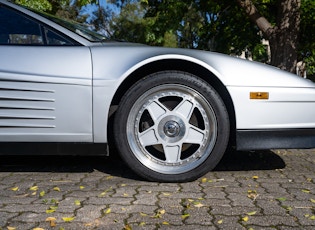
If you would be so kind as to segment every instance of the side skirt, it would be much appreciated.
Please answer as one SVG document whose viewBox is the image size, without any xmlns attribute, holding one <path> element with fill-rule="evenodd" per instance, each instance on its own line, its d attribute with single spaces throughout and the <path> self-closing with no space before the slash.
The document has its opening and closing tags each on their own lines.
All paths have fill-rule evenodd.
<svg viewBox="0 0 315 230">
<path fill-rule="evenodd" d="M 237 146 L 237 150 L 248 150 L 271 149 L 295 149 L 299 148 L 304 149 L 311 148 L 315 148 L 315 129 L 278 129 L 276 130 L 237 130 L 236 139 Z"/>
<path fill-rule="evenodd" d="M 27 143 L 0 142 L 0 155 L 44 155 L 48 156 L 55 155 L 64 155 L 97 156 L 107 156 L 109 155 L 107 143 L 95 143 L 97 144 L 89 143 L 31 143 L 27 142 Z"/>
</svg>

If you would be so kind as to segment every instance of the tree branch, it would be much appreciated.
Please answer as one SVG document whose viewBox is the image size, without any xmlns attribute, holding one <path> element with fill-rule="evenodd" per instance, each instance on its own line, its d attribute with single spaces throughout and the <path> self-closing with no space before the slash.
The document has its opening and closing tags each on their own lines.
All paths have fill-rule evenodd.
<svg viewBox="0 0 315 230">
<path fill-rule="evenodd" d="M 249 17 L 258 27 L 266 37 L 267 39 L 271 39 L 270 38 L 273 33 L 275 29 L 267 19 L 260 14 L 255 6 L 251 0 L 237 0 L 237 1 L 239 4 L 245 11 Z"/>
</svg>

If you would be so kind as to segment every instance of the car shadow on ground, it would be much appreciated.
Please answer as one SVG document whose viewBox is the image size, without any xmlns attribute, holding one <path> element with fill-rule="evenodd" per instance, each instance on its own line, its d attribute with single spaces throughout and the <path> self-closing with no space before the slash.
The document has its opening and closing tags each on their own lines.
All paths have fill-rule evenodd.
<svg viewBox="0 0 315 230">
<path fill-rule="evenodd" d="M 87 173 L 97 170 L 113 176 L 116 176 L 131 179 L 142 180 L 130 170 L 115 153 L 111 152 L 110 156 L 87 156 L 93 149 L 90 145 L 71 145 L 63 146 L 51 144 L 46 145 L 26 144 L 12 144 L 2 143 L 0 146 L 0 172 L 53 172 L 78 173 Z M 226 153 L 214 171 L 241 171 L 264 170 L 268 170 L 281 169 L 285 167 L 285 163 L 281 157 L 270 150 L 258 151 L 253 152 L 247 151 L 230 151 Z M 87 155 L 76 156 L 74 155 L 60 155 L 62 150 L 62 152 L 67 154 L 86 153 Z"/>
</svg>

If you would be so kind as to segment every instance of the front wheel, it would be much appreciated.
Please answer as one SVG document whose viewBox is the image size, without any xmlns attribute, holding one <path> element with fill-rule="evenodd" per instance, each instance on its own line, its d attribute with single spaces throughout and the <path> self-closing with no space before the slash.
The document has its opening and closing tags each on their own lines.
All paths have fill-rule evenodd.
<svg viewBox="0 0 315 230">
<path fill-rule="evenodd" d="M 116 145 L 122 158 L 131 169 L 141 176 L 149 180 L 165 182 L 182 182 L 196 179 L 214 168 L 222 157 L 226 148 L 229 137 L 229 118 L 225 105 L 216 91 L 207 83 L 195 76 L 182 72 L 169 71 L 153 74 L 139 81 L 128 90 L 122 99 L 116 114 L 114 126 L 114 133 Z"/>
</svg>

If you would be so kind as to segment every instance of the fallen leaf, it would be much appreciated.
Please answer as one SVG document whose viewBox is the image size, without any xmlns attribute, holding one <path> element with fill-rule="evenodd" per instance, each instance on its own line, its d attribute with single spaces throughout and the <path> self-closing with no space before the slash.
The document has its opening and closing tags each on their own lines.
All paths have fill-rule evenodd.
<svg viewBox="0 0 315 230">
<path fill-rule="evenodd" d="M 186 219 L 187 218 L 191 215 L 189 214 L 184 214 L 180 217 L 183 219 Z"/>
<path fill-rule="evenodd" d="M 161 218 L 162 216 L 163 215 L 164 215 L 166 211 L 164 209 L 162 210 L 157 211 L 157 213 L 152 217 L 155 218 Z"/>
<path fill-rule="evenodd" d="M 285 197 L 282 197 L 275 199 L 279 201 L 281 202 L 286 201 L 286 198 Z"/>
<path fill-rule="evenodd" d="M 52 199 L 51 199 L 50 203 L 53 204 L 58 204 L 60 202 L 58 200 Z"/>
<path fill-rule="evenodd" d="M 143 226 L 147 223 L 144 222 L 141 222 L 140 221 L 139 226 Z"/>
<path fill-rule="evenodd" d="M 47 217 L 45 221 L 50 223 L 51 228 L 52 227 L 55 227 L 56 225 L 56 218 L 52 217 L 48 217 L 48 219 Z"/>
<path fill-rule="evenodd" d="M 33 228 L 33 230 L 45 230 L 42 228 Z"/>
<path fill-rule="evenodd" d="M 41 191 L 39 195 L 40 195 L 40 197 L 46 196 L 45 195 L 45 191 Z"/>
<path fill-rule="evenodd" d="M 163 192 L 162 194 L 165 196 L 171 196 L 171 193 Z"/>
<path fill-rule="evenodd" d="M 315 199 L 311 199 L 309 200 L 313 203 L 315 203 Z"/>
<path fill-rule="evenodd" d="M 250 217 L 246 216 L 241 219 L 245 222 L 246 222 L 250 219 L 248 218 Z"/>
<path fill-rule="evenodd" d="M 195 205 L 194 203 L 194 207 L 199 208 L 204 207 L 204 205 L 202 203 L 198 202 L 197 201 Z"/>
<path fill-rule="evenodd" d="M 259 196 L 258 195 L 256 190 L 248 190 L 247 193 L 248 193 L 247 197 L 253 200 L 257 200 L 255 199 Z"/>
<path fill-rule="evenodd" d="M 80 200 L 76 200 L 74 201 L 75 205 L 80 206 L 81 204 Z"/>
<path fill-rule="evenodd" d="M 83 186 L 78 187 L 82 190 L 86 187 Z"/>
<path fill-rule="evenodd" d="M 306 193 L 310 193 L 310 190 L 306 189 L 303 189 L 302 192 Z"/>
<path fill-rule="evenodd" d="M 147 214 L 142 212 L 140 212 L 140 215 L 144 217 L 148 215 Z"/>
<path fill-rule="evenodd" d="M 162 222 L 163 225 L 169 225 L 169 222 L 163 221 L 165 222 Z"/>
<path fill-rule="evenodd" d="M 257 176 L 253 176 L 252 179 L 259 179 L 259 177 Z"/>
<path fill-rule="evenodd" d="M 315 220 L 315 215 L 314 215 L 310 217 L 310 220 Z"/>
<path fill-rule="evenodd" d="M 10 230 L 16 230 L 16 227 L 14 227 L 8 226 L 7 229 Z"/>
<path fill-rule="evenodd" d="M 250 212 L 246 213 L 247 215 L 251 216 L 256 214 L 256 211 L 252 211 L 254 212 Z"/>
<path fill-rule="evenodd" d="M 48 214 L 55 212 L 57 210 L 47 209 L 46 212 Z"/>
<path fill-rule="evenodd" d="M 124 226 L 124 230 L 132 230 L 131 226 L 127 224 L 127 225 Z"/>
<path fill-rule="evenodd" d="M 104 213 L 104 214 L 108 214 L 111 213 L 111 209 L 109 208 L 105 210 Z"/>
<path fill-rule="evenodd" d="M 202 178 L 201 181 L 202 183 L 206 183 L 207 182 L 207 178 Z"/>
<path fill-rule="evenodd" d="M 54 187 L 53 190 L 56 191 L 60 192 L 61 191 L 59 187 Z"/>
<path fill-rule="evenodd" d="M 38 190 L 38 186 L 33 186 L 28 189 L 32 191 L 37 191 Z"/>
<path fill-rule="evenodd" d="M 18 191 L 19 189 L 19 187 L 14 187 L 10 189 L 13 191 Z"/>
<path fill-rule="evenodd" d="M 223 223 L 223 219 L 219 220 L 218 221 L 218 222 L 216 223 L 221 224 Z"/>
<path fill-rule="evenodd" d="M 76 218 L 74 217 L 62 217 L 63 221 L 66 222 L 71 222 Z"/>
</svg>

